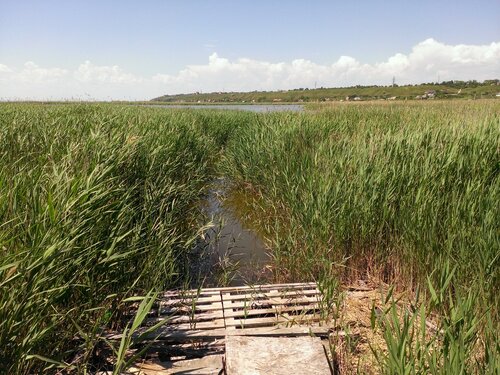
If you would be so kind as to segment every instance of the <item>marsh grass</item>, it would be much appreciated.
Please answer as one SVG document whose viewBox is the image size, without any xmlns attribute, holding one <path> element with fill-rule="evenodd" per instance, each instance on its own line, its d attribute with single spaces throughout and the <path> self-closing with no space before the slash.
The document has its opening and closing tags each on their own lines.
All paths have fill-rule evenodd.
<svg viewBox="0 0 500 375">
<path fill-rule="evenodd" d="M 95 362 L 102 335 L 106 329 L 120 327 L 124 299 L 132 295 L 143 295 L 150 290 L 160 290 L 179 284 L 186 276 L 187 253 L 199 232 L 201 219 L 198 204 L 213 173 L 215 164 L 232 120 L 231 116 L 104 105 L 39 105 L 9 104 L 0 106 L 0 286 L 0 360 L 1 372 L 18 374 L 35 372 L 68 365 L 80 371 Z"/>
<path fill-rule="evenodd" d="M 481 301 L 480 296 L 474 293 L 465 294 L 461 291 L 453 290 L 457 267 L 451 268 L 448 262 L 440 269 L 436 284 L 432 282 L 429 276 L 427 288 L 422 289 L 429 294 L 422 296 L 417 292 L 413 301 L 403 308 L 388 294 L 386 302 L 391 301 L 388 308 L 377 313 L 372 307 L 371 325 L 374 331 L 380 331 L 385 344 L 384 349 L 372 347 L 373 352 L 384 373 L 391 374 L 497 374 L 500 368 L 499 354 L 500 344 L 497 337 L 497 329 L 493 323 L 491 313 L 478 311 L 477 304 L 484 306 L 485 301 Z M 428 319 L 435 317 L 436 324 Z"/>
<path fill-rule="evenodd" d="M 460 101 L 445 103 L 334 105 L 308 113 L 254 114 L 239 112 L 171 110 L 113 105 L 69 105 L 1 104 L 0 114 L 0 372 L 26 374 L 65 368 L 78 373 L 102 368 L 103 334 L 109 329 L 131 329 L 124 318 L 126 298 L 187 284 L 196 246 L 208 223 L 200 204 L 215 177 L 223 175 L 248 198 L 247 217 L 272 248 L 274 278 L 280 281 L 317 281 L 326 296 L 325 310 L 339 310 L 342 285 L 358 279 L 378 279 L 394 286 L 391 290 L 421 292 L 409 309 L 396 302 L 372 317 L 373 330 L 381 333 L 386 347 L 373 350 L 383 373 L 495 373 L 499 367 L 499 326 L 500 244 L 498 226 L 500 191 L 499 159 L 500 139 L 500 103 L 493 101 Z M 439 334 L 432 338 L 424 332 L 423 321 L 433 321 Z M 126 368 L 125 343 L 118 363 Z"/>
<path fill-rule="evenodd" d="M 302 265 L 307 258 L 319 263 L 325 260 L 347 260 L 344 273 L 354 272 L 353 277 L 361 277 L 373 266 L 387 280 L 398 278 L 407 281 L 422 280 L 440 259 L 453 258 L 460 268 L 459 275 L 464 281 L 482 277 L 489 285 L 498 285 L 498 228 L 495 218 L 499 216 L 499 199 L 498 149 L 500 142 L 498 103 L 469 103 L 436 105 L 344 106 L 314 114 L 270 114 L 251 126 L 240 127 L 225 155 L 225 172 L 236 182 L 253 185 L 268 207 L 276 207 L 276 213 L 286 209 L 288 231 L 280 227 L 284 235 L 274 239 L 274 252 L 288 252 L 292 256 L 286 257 L 284 268 L 301 278 L 306 267 Z M 279 233 L 276 222 L 271 231 Z"/>
<path fill-rule="evenodd" d="M 500 274 L 500 242 L 498 228 L 500 192 L 499 156 L 500 142 L 500 103 L 491 101 L 450 103 L 374 104 L 328 106 L 311 114 L 271 114 L 261 117 L 249 126 L 238 128 L 227 149 L 223 165 L 226 175 L 242 188 L 250 185 L 258 198 L 255 204 L 267 208 L 267 214 L 262 217 L 274 255 L 276 270 L 289 280 L 317 279 L 325 290 L 330 280 L 339 279 L 346 283 L 359 279 L 377 278 L 402 290 L 427 289 L 427 298 L 436 299 L 430 287 L 439 281 L 439 275 L 451 265 L 455 272 L 442 300 L 421 314 L 428 315 L 436 314 L 448 340 L 436 342 L 440 357 L 425 360 L 433 362 L 435 367 L 407 368 L 417 360 L 404 348 L 410 338 L 409 328 L 417 320 L 413 313 L 406 316 L 403 326 L 386 324 L 386 345 L 398 349 L 400 367 L 394 367 L 392 361 L 381 361 L 382 371 L 392 373 L 419 373 L 427 371 L 434 373 L 479 373 L 498 366 L 498 356 L 499 342 L 494 333 L 499 329 L 498 317 Z M 487 347 L 478 366 L 469 353 Z M 463 331 L 456 329 L 459 324 L 471 324 Z M 328 270 L 329 264 L 335 264 L 333 274 Z"/>
</svg>

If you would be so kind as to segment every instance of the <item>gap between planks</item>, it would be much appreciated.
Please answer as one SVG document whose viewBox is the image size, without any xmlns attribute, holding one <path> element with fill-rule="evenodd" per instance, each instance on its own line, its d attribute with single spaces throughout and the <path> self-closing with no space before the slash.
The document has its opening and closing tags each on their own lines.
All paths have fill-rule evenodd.
<svg viewBox="0 0 500 375">
<path fill-rule="evenodd" d="M 321 306 L 321 294 L 316 283 L 296 283 L 294 284 L 274 284 L 238 287 L 213 288 L 184 291 L 172 291 L 166 292 L 161 295 L 157 312 L 159 316 L 146 319 L 146 325 L 149 326 L 166 319 L 166 324 L 155 332 L 146 335 L 145 339 L 175 340 L 206 339 L 223 338 L 227 335 L 270 335 L 274 336 L 307 335 L 328 335 L 328 326 L 321 326 L 322 320 L 319 313 Z"/>
</svg>

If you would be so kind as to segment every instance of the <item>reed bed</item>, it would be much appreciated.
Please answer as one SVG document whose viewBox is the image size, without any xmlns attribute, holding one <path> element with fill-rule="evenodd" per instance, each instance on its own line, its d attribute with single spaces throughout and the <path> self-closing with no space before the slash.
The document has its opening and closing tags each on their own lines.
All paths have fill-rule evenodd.
<svg viewBox="0 0 500 375">
<path fill-rule="evenodd" d="M 500 200 L 499 148 L 500 144 L 500 106 L 498 102 L 448 102 L 400 104 L 329 105 L 311 114 L 272 114 L 262 117 L 251 126 L 239 127 L 225 155 L 224 172 L 243 190 L 248 190 L 257 207 L 265 207 L 267 214 L 262 216 L 260 226 L 265 229 L 275 262 L 276 278 L 298 281 L 314 278 L 326 286 L 338 278 L 345 283 L 359 279 L 377 279 L 409 292 L 421 289 L 420 298 L 436 301 L 425 310 L 425 318 L 438 314 L 442 318 L 440 327 L 448 338 L 448 345 L 439 340 L 432 349 L 437 358 L 423 360 L 419 367 L 403 367 L 417 357 L 408 331 L 396 333 L 396 325 L 384 325 L 387 340 L 398 336 L 403 345 L 394 348 L 396 356 L 382 357 L 381 366 L 389 373 L 479 373 L 498 370 L 499 341 L 494 337 L 499 328 L 498 319 L 500 276 L 500 238 L 499 234 Z M 450 365 L 451 357 L 457 362 Z"/>
<path fill-rule="evenodd" d="M 77 372 L 90 372 L 103 367 L 104 332 L 120 326 L 124 299 L 180 285 L 189 279 L 190 262 L 206 223 L 201 204 L 214 177 L 224 175 L 248 200 L 245 208 L 252 211 L 250 226 L 264 236 L 272 251 L 275 280 L 298 281 L 317 280 L 327 296 L 339 299 L 339 285 L 356 280 L 379 280 L 392 286 L 383 301 L 386 310 L 372 309 L 372 330 L 379 332 L 385 345 L 372 348 L 379 372 L 394 374 L 409 373 L 495 373 L 499 369 L 500 241 L 498 221 L 500 214 L 500 104 L 496 101 L 457 101 L 453 102 L 328 105 L 315 108 L 314 112 L 256 114 L 226 111 L 175 110 L 117 105 L 68 105 L 0 104 L 0 372 L 25 374 L 64 368 Z M 406 293 L 404 305 L 394 296 Z"/>
<path fill-rule="evenodd" d="M 119 323 L 122 300 L 130 296 L 145 295 L 148 290 L 161 290 L 186 281 L 190 251 L 202 224 L 198 205 L 214 172 L 214 166 L 232 121 L 231 115 L 195 113 L 109 105 L 52 105 L 2 104 L 0 111 L 0 373 L 20 374 L 40 372 L 44 369 L 70 366 L 75 371 L 91 370 L 100 359 L 99 349 L 103 347 L 102 333 Z"/>
</svg>

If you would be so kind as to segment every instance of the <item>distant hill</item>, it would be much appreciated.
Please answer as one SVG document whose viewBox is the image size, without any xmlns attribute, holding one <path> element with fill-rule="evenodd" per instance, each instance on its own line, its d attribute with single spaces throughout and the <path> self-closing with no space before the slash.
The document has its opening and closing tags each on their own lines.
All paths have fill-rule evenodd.
<svg viewBox="0 0 500 375">
<path fill-rule="evenodd" d="M 380 99 L 391 100 L 447 98 L 495 98 L 500 91 L 500 80 L 493 79 L 481 82 L 475 81 L 450 81 L 438 83 L 427 83 L 415 85 L 393 86 L 359 86 L 336 88 L 320 88 L 314 89 L 300 88 L 291 90 L 273 91 L 229 92 L 195 93 L 171 95 L 165 95 L 151 100 L 157 102 L 186 103 L 252 103 L 307 102 L 350 100 L 375 100 Z"/>
</svg>

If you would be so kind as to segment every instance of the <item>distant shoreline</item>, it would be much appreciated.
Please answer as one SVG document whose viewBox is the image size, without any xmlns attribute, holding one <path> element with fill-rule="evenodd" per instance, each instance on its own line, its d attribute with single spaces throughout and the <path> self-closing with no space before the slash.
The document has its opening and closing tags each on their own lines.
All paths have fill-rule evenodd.
<svg viewBox="0 0 500 375">
<path fill-rule="evenodd" d="M 291 104 L 313 102 L 362 101 L 375 100 L 417 100 L 440 99 L 477 99 L 496 98 L 500 97 L 500 80 L 493 79 L 480 82 L 474 80 L 468 81 L 452 81 L 437 83 L 425 83 L 416 85 L 392 86 L 360 86 L 333 88 L 322 88 L 312 89 L 302 88 L 289 90 L 273 91 L 229 92 L 194 93 L 187 94 L 165 95 L 152 99 L 151 103 L 160 102 L 164 104 L 169 103 L 181 105 L 186 104 L 202 104 L 206 105 L 213 104 Z"/>
</svg>

